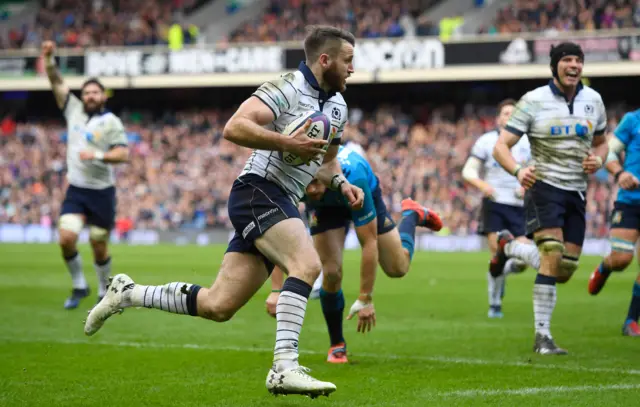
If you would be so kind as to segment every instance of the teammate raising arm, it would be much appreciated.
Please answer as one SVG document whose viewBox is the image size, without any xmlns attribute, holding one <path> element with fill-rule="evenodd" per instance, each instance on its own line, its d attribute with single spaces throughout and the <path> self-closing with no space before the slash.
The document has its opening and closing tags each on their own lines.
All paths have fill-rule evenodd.
<svg viewBox="0 0 640 407">
<path fill-rule="evenodd" d="M 326 395 L 336 390 L 335 384 L 316 380 L 307 374 L 308 370 L 298 364 L 298 341 L 312 284 L 321 271 L 321 262 L 299 214 L 297 205 L 307 186 L 316 175 L 329 187 L 340 192 L 354 209 L 362 207 L 363 191 L 346 181 L 335 159 L 347 116 L 346 104 L 340 92 L 346 90 L 346 79 L 353 73 L 354 37 L 349 32 L 333 27 L 321 26 L 311 28 L 304 42 L 306 62 L 301 62 L 298 70 L 263 84 L 237 110 L 225 127 L 223 135 L 229 141 L 253 149 L 244 169 L 232 186 L 228 202 L 229 217 L 236 232 L 230 243 L 213 286 L 205 288 L 195 284 L 175 282 L 160 286 L 136 285 L 131 278 L 122 274 L 115 277 L 106 297 L 90 314 L 85 325 L 85 334 L 92 335 L 100 329 L 105 320 L 122 308 L 133 307 L 146 307 L 174 313 L 196 316 L 220 322 L 228 321 L 260 289 L 276 264 L 291 276 L 284 284 L 277 306 L 278 313 L 273 363 L 266 378 L 268 392 L 280 394 Z M 305 126 L 288 137 L 280 133 L 304 112 L 321 111 L 329 118 L 332 130 L 327 141 L 307 138 Z M 307 164 L 292 166 L 280 159 L 283 152 L 295 153 Z"/>
<path fill-rule="evenodd" d="M 64 307 L 69 310 L 78 307 L 80 300 L 88 296 L 90 291 L 82 269 L 82 261 L 77 249 L 77 242 L 79 234 L 85 224 L 90 225 L 90 240 L 93 252 L 94 266 L 99 280 L 98 295 L 99 302 L 105 294 L 111 267 L 111 259 L 107 246 L 111 229 L 115 226 L 116 204 L 116 195 L 112 165 L 127 161 L 129 154 L 124 126 L 118 117 L 105 108 L 106 98 L 103 85 L 96 79 L 88 79 L 81 88 L 81 100 L 72 94 L 57 70 L 54 57 L 55 47 L 51 41 L 47 41 L 42 44 L 42 55 L 47 73 L 57 105 L 62 111 L 67 123 L 67 179 L 69 184 L 61 210 L 61 216 L 59 220 L 59 242 L 64 260 L 72 279 L 72 294 L 65 302 Z"/>
</svg>

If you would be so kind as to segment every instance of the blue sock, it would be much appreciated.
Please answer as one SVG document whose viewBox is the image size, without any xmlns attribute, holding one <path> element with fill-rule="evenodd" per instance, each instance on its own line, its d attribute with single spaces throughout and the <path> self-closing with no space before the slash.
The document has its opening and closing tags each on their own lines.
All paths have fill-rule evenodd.
<svg viewBox="0 0 640 407">
<path fill-rule="evenodd" d="M 603 275 L 608 276 L 612 271 L 610 268 L 605 265 L 604 261 L 602 262 L 601 262 L 598 268 L 598 272 Z"/>
<path fill-rule="evenodd" d="M 636 281 L 634 284 L 632 294 L 632 299 L 629 307 L 627 319 L 627 323 L 634 321 L 637 321 L 640 316 L 640 284 Z"/>
<path fill-rule="evenodd" d="M 324 316 L 326 321 L 331 343 L 331 346 L 346 342 L 343 336 L 343 327 L 342 322 L 345 305 L 345 301 L 343 293 L 341 289 L 335 293 L 328 292 L 321 288 L 320 293 L 320 300 Z"/>
<path fill-rule="evenodd" d="M 408 250 L 410 255 L 410 259 L 412 259 L 414 253 L 415 245 L 415 232 L 417 225 L 419 221 L 419 215 L 415 211 L 409 210 L 402 213 L 403 217 L 398 228 L 402 244 L 403 247 Z"/>
</svg>

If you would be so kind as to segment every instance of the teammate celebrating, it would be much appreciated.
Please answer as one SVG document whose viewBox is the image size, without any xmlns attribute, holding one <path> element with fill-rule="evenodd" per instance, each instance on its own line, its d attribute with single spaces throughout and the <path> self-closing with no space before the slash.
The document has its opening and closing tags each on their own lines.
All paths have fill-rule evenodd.
<svg viewBox="0 0 640 407">
<path fill-rule="evenodd" d="M 482 215 L 479 233 L 487 236 L 488 244 L 493 259 L 497 248 L 497 232 L 507 229 L 525 241 L 524 213 L 521 187 L 517 179 L 497 164 L 492 154 L 501 129 L 505 126 L 513 111 L 516 101 L 512 99 L 506 99 L 498 105 L 496 121 L 497 129 L 484 134 L 476 142 L 472 148 L 471 153 L 462 170 L 463 179 L 483 193 L 484 197 L 481 211 Z M 527 265 L 519 259 L 514 258 L 508 260 L 503 270 L 497 270 L 493 276 L 490 269 L 487 274 L 488 282 L 489 309 L 488 314 L 489 318 L 499 318 L 503 317 L 502 308 L 502 297 L 504 293 L 505 277 L 512 272 L 523 272 Z M 515 160 L 523 166 L 530 158 L 530 148 L 528 138 L 524 136 L 512 150 Z M 483 180 L 480 176 L 480 168 L 484 168 L 485 175 Z"/>
<path fill-rule="evenodd" d="M 587 186 L 588 175 L 597 171 L 606 159 L 608 149 L 604 133 L 607 122 L 604 104 L 599 93 L 581 83 L 584 55 L 582 49 L 577 44 L 565 42 L 553 47 L 550 52 L 550 62 L 553 78 L 548 84 L 529 92 L 523 96 L 506 126 L 502 131 L 494 150 L 494 157 L 502 167 L 515 176 L 527 190 L 525 195 L 526 233 L 532 235 L 540 253 L 541 265 L 535 281 L 533 298 L 535 322 L 535 340 L 534 351 L 543 354 L 566 354 L 567 351 L 556 346 L 550 331 L 551 316 L 556 303 L 556 282 L 567 282 L 577 268 L 585 233 L 585 193 Z M 526 167 L 518 165 L 510 151 L 524 133 L 528 135 L 531 146 L 534 165 Z M 530 246 L 521 244 L 510 245 L 513 236 L 507 233 L 499 235 L 497 257 L 502 265 L 507 256 L 522 251 L 531 253 Z"/>
<path fill-rule="evenodd" d="M 175 282 L 160 286 L 145 286 L 134 283 L 130 277 L 122 274 L 115 276 L 106 296 L 90 313 L 85 326 L 85 334 L 92 335 L 100 329 L 106 319 L 123 308 L 132 307 L 156 308 L 168 312 L 197 316 L 219 322 L 227 321 L 258 291 L 276 264 L 291 276 L 284 285 L 277 304 L 277 325 L 273 364 L 266 378 L 267 389 L 273 394 L 303 394 L 311 396 L 326 395 L 336 390 L 335 384 L 316 380 L 307 374 L 308 369 L 298 364 L 298 341 L 312 284 L 320 272 L 321 263 L 296 205 L 304 195 L 305 189 L 314 177 L 330 188 L 340 192 L 354 209 L 362 208 L 363 191 L 350 184 L 343 175 L 336 155 L 347 117 L 347 107 L 340 92 L 346 90 L 346 79 L 353 73 L 354 37 L 348 32 L 333 27 L 319 26 L 311 29 L 304 42 L 306 61 L 300 64 L 298 70 L 263 84 L 238 109 L 226 125 L 223 134 L 226 139 L 242 146 L 254 149 L 244 169 L 232 187 L 228 203 L 229 215 L 236 232 L 230 243 L 213 286 L 209 289 L 193 284 Z M 310 110 L 323 111 L 329 118 L 332 129 L 328 140 L 310 138 L 306 135 L 310 122 L 287 137 L 279 133 L 301 114 Z M 298 166 L 289 165 L 280 158 L 284 152 L 296 155 L 306 163 Z"/>
<path fill-rule="evenodd" d="M 612 250 L 592 274 L 588 286 L 589 293 L 596 296 L 604 286 L 612 271 L 622 271 L 626 269 L 633 259 L 636 243 L 640 235 L 640 181 L 640 155 L 638 154 L 640 145 L 640 109 L 626 114 L 614 132 L 609 141 L 609 155 L 606 168 L 613 175 L 620 188 L 617 197 L 612 214 L 611 221 L 610 241 Z M 640 273 L 634 284 L 631 301 L 626 319 L 623 325 L 622 334 L 628 336 L 640 336 L 640 328 L 637 321 L 640 316 Z M 624 154 L 624 167 L 620 164 L 622 151 Z"/>
<path fill-rule="evenodd" d="M 103 85 L 96 79 L 89 79 L 83 85 L 81 91 L 81 100 L 72 94 L 57 70 L 54 55 L 55 47 L 52 41 L 45 41 L 42 46 L 42 56 L 45 62 L 46 71 L 58 106 L 62 110 L 67 123 L 67 179 L 69 184 L 61 210 L 61 216 L 59 220 L 59 241 L 64 259 L 72 279 L 72 293 L 63 306 L 67 309 L 73 309 L 78 307 L 80 300 L 88 296 L 90 291 L 83 272 L 81 257 L 77 250 L 77 239 L 85 223 L 90 225 L 90 242 L 93 250 L 94 264 L 99 281 L 98 294 L 98 302 L 105 294 L 111 267 L 111 260 L 107 245 L 111 230 L 115 225 L 116 203 L 116 196 L 112 164 L 128 161 L 129 152 L 126 134 L 121 120 L 105 108 L 106 98 Z"/>
<path fill-rule="evenodd" d="M 331 344 L 327 360 L 331 363 L 344 363 L 348 361 L 342 323 L 345 301 L 341 286 L 344 242 L 349 225 L 353 221 L 362 250 L 360 281 L 360 295 L 351 308 L 347 319 L 358 316 L 357 332 L 370 331 L 376 320 L 373 302 L 373 291 L 378 263 L 389 277 L 402 277 L 407 274 L 414 251 L 415 230 L 418 225 L 438 231 L 442 226 L 442 221 L 436 213 L 421 206 L 410 198 L 402 201 L 403 218 L 398 229 L 388 212 L 382 197 L 378 179 L 364 157 L 346 147 L 340 147 L 338 156 L 343 172 L 350 183 L 359 187 L 364 191 L 364 203 L 362 209 L 354 210 L 338 193 L 327 190 L 321 183 L 314 181 L 306 189 L 310 231 L 321 260 L 324 276 L 320 293 L 320 301 L 328 329 Z M 276 269 L 272 276 L 272 292 L 266 303 L 268 312 L 273 316 L 277 316 L 276 307 L 283 279 L 282 272 Z"/>
</svg>

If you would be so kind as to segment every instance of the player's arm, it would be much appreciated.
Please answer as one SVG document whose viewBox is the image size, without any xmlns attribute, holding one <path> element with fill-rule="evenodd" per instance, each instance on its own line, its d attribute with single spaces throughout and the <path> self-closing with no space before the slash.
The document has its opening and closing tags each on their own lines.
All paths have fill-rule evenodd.
<svg viewBox="0 0 640 407">
<path fill-rule="evenodd" d="M 608 143 L 608 153 L 606 163 L 606 169 L 613 175 L 616 182 L 622 189 L 634 189 L 640 187 L 640 181 L 632 173 L 625 171 L 621 163 L 623 154 L 625 153 L 628 142 L 633 136 L 634 125 L 632 116 L 627 114 L 623 118 L 618 126 L 610 137 Z"/>
<path fill-rule="evenodd" d="M 44 61 L 45 69 L 48 78 L 57 104 L 60 109 L 64 109 L 68 98 L 70 94 L 70 91 L 68 87 L 65 83 L 56 65 L 54 56 L 55 50 L 55 44 L 51 41 L 45 41 L 42 45 L 42 56 Z"/>
<path fill-rule="evenodd" d="M 227 140 L 244 147 L 255 149 L 259 149 L 275 151 L 285 151 L 286 142 L 287 137 L 279 133 L 267 129 L 263 127 L 277 119 L 276 113 L 260 99 L 254 96 L 251 96 L 241 104 L 241 105 L 227 123 L 223 131 L 223 137 Z"/>
<path fill-rule="evenodd" d="M 349 183 L 349 182 L 342 172 L 341 165 L 337 157 L 339 145 L 332 142 L 323 158 L 323 162 L 315 176 L 317 179 L 330 189 L 340 191 L 348 201 L 352 209 L 357 210 L 361 209 L 363 204 L 364 196 L 362 189 Z"/>
<path fill-rule="evenodd" d="M 465 181 L 482 192 L 484 196 L 488 197 L 492 197 L 494 193 L 493 188 L 486 182 L 480 178 L 480 171 L 484 162 L 479 158 L 475 156 L 471 155 L 467 160 L 464 165 L 462 171 L 462 176 Z"/>
<path fill-rule="evenodd" d="M 352 212 L 352 217 L 355 227 L 356 234 L 362 249 L 361 258 L 360 289 L 360 295 L 359 299 L 364 302 L 371 302 L 371 298 L 375 281 L 377 267 L 379 254 L 377 241 L 378 237 L 377 231 L 376 212 L 372 194 L 367 180 L 362 178 L 354 181 L 353 185 L 362 189 L 364 193 L 364 201 L 362 209 Z"/>
<path fill-rule="evenodd" d="M 598 119 L 592 141 L 591 150 L 583 161 L 583 170 L 588 174 L 596 173 L 605 163 L 607 159 L 609 149 L 605 133 L 607 124 L 606 111 L 604 105 L 601 100 L 598 106 Z"/>
<path fill-rule="evenodd" d="M 533 120 L 532 110 L 534 105 L 528 101 L 528 95 L 525 95 L 517 104 L 513 113 L 506 126 L 501 131 L 493 151 L 493 156 L 498 163 L 508 172 L 516 176 L 521 184 L 526 188 L 531 187 L 535 182 L 535 167 L 522 168 L 516 161 L 511 153 L 511 149 L 529 129 Z"/>
</svg>

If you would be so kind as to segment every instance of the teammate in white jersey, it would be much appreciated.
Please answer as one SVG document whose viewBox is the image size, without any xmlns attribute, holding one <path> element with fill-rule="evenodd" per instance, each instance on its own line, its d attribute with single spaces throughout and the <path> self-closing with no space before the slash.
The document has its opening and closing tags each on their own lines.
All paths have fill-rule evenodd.
<svg viewBox="0 0 640 407">
<path fill-rule="evenodd" d="M 550 62 L 553 78 L 548 84 L 529 92 L 522 97 L 506 127 L 502 130 L 494 151 L 494 157 L 509 173 L 514 174 L 525 188 L 526 233 L 534 238 L 538 250 L 514 240 L 509 232 L 498 234 L 498 253 L 499 263 L 505 262 L 507 256 L 520 257 L 539 271 L 535 283 L 533 296 L 535 327 L 534 351 L 544 355 L 568 353 L 556 345 L 550 331 L 551 316 L 556 303 L 556 282 L 563 283 L 568 281 L 577 268 L 585 235 L 585 198 L 588 176 L 601 168 L 607 156 L 608 148 L 604 134 L 607 122 L 605 106 L 599 93 L 581 83 L 584 55 L 579 45 L 572 43 L 561 43 L 550 50 Z M 529 138 L 533 159 L 533 166 L 519 166 L 509 150 L 525 132 Z"/>
<path fill-rule="evenodd" d="M 481 191 L 485 195 L 482 203 L 479 233 L 487 237 L 488 244 L 493 259 L 497 248 L 497 233 L 505 229 L 510 231 L 521 240 L 528 242 L 525 236 L 523 200 L 522 196 L 524 191 L 514 176 L 506 172 L 495 160 L 492 155 L 494 147 L 498 139 L 500 129 L 504 128 L 513 111 L 516 101 L 512 99 L 507 99 L 498 104 L 496 121 L 497 129 L 484 134 L 476 142 L 472 148 L 470 156 L 463 167 L 462 174 L 464 180 Z M 489 308 L 488 314 L 489 318 L 503 318 L 502 299 L 504 295 L 505 276 L 511 273 L 523 272 L 527 265 L 521 259 L 509 259 L 502 269 L 497 270 L 490 264 L 489 270 L 487 274 L 488 284 Z M 527 136 L 523 136 L 521 140 L 511 149 L 514 157 L 519 164 L 524 165 L 530 160 L 530 148 Z M 484 179 L 479 175 L 482 168 L 484 172 Z"/>
<path fill-rule="evenodd" d="M 268 278 L 275 265 L 289 274 L 277 304 L 277 329 L 273 363 L 266 380 L 267 389 L 274 394 L 303 394 L 311 396 L 326 395 L 336 390 L 335 384 L 316 380 L 307 374 L 308 369 L 298 365 L 298 341 L 312 284 L 320 272 L 321 262 L 301 217 L 297 205 L 307 186 L 314 177 L 331 189 L 340 191 L 354 209 L 363 205 L 363 191 L 347 182 L 336 157 L 341 136 L 347 117 L 346 104 L 339 92 L 345 90 L 347 78 L 353 73 L 354 37 L 349 32 L 331 27 L 312 27 L 304 42 L 306 61 L 301 63 L 298 70 L 262 85 L 239 108 L 226 125 L 223 134 L 227 140 L 254 150 L 243 171 L 233 185 L 228 202 L 229 215 L 236 232 L 229 245 L 216 280 L 211 288 L 179 282 L 170 283 L 163 286 L 144 286 L 134 283 L 130 277 L 122 274 L 115 276 L 106 296 L 91 312 L 86 322 L 85 333 L 92 336 L 108 317 L 125 307 L 148 307 L 174 313 L 196 316 L 220 322 L 228 321 L 260 288 Z M 302 112 L 324 111 L 330 120 L 332 128 L 328 141 L 309 138 L 305 133 L 311 123 L 287 137 L 279 133 Z M 283 152 L 295 154 L 308 164 L 293 166 L 286 164 L 280 157 Z"/>
<path fill-rule="evenodd" d="M 72 94 L 62 79 L 56 67 L 54 56 L 55 48 L 53 42 L 47 41 L 42 44 L 42 52 L 46 70 L 57 104 L 62 110 L 67 123 L 67 179 L 69 184 L 61 210 L 61 216 L 59 220 L 59 242 L 65 262 L 72 278 L 73 287 L 71 296 L 65 301 L 64 308 L 69 309 L 77 308 L 81 299 L 87 297 L 90 292 L 82 268 L 82 262 L 76 246 L 79 234 L 85 224 L 89 224 L 90 240 L 93 251 L 94 265 L 99 280 L 98 301 L 105 295 L 111 268 L 111 260 L 107 245 L 111 230 L 115 225 L 116 197 L 112 164 L 128 161 L 129 152 L 126 134 L 121 120 L 105 108 L 106 98 L 103 85 L 96 79 L 89 79 L 83 85 L 81 91 L 81 100 Z"/>
</svg>

